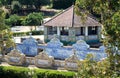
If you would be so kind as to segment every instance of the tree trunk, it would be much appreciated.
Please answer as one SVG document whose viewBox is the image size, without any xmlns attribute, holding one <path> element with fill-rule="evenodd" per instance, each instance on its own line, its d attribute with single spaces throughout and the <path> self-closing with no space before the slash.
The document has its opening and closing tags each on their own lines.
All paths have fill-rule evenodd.
<svg viewBox="0 0 120 78">
<path fill-rule="evenodd" d="M 35 30 L 37 30 L 37 26 L 35 26 Z"/>
</svg>

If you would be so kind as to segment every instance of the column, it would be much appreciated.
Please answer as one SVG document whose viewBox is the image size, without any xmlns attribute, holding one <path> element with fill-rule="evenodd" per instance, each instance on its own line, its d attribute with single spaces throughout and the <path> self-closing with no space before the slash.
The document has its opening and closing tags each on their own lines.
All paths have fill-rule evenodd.
<svg viewBox="0 0 120 78">
<path fill-rule="evenodd" d="M 88 27 L 86 25 L 85 30 L 85 36 L 88 36 Z"/>
<path fill-rule="evenodd" d="M 88 26 L 86 26 L 85 29 L 85 40 L 88 40 Z"/>
<path fill-rule="evenodd" d="M 60 27 L 57 27 L 57 35 L 60 36 Z"/>
<path fill-rule="evenodd" d="M 97 28 L 98 30 L 97 31 L 98 39 L 102 38 L 101 37 L 101 28 L 103 27 L 99 26 Z"/>
<path fill-rule="evenodd" d="M 44 26 L 44 41 L 46 42 L 48 39 L 48 31 L 46 26 Z"/>
</svg>

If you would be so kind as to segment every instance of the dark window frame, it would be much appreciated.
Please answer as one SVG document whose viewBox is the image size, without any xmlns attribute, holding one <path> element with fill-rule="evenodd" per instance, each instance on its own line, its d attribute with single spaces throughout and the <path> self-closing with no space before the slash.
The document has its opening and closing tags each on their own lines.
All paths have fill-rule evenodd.
<svg viewBox="0 0 120 78">
<path fill-rule="evenodd" d="M 69 34 L 69 28 L 67 27 L 61 27 L 60 30 L 60 35 L 64 36 L 68 36 Z"/>
<path fill-rule="evenodd" d="M 53 27 L 51 26 L 49 27 L 48 28 L 48 35 L 52 35 L 57 34 L 57 27 Z"/>
<path fill-rule="evenodd" d="M 88 35 L 97 35 L 98 34 L 97 30 L 98 32 L 98 27 L 96 26 L 93 27 L 93 26 L 89 27 L 88 28 Z"/>
</svg>

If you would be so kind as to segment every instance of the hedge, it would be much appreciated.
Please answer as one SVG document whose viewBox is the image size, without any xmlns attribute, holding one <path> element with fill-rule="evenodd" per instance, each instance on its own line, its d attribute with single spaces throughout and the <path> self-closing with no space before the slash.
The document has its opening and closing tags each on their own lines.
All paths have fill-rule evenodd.
<svg viewBox="0 0 120 78">
<path fill-rule="evenodd" d="M 62 42 L 64 46 L 72 45 L 76 43 L 77 42 L 68 41 L 64 41 L 60 40 L 60 42 Z M 46 39 L 45 42 L 46 43 L 50 41 L 49 39 Z"/>
<path fill-rule="evenodd" d="M 21 32 L 13 33 L 13 36 L 20 36 L 29 35 L 29 33 L 31 33 L 31 31 L 29 32 Z M 44 33 L 44 31 L 32 31 L 32 36 L 33 35 L 43 35 Z"/>
<path fill-rule="evenodd" d="M 23 67 L 8 66 L 0 66 L 0 78 L 74 78 L 75 72 L 69 72 L 71 71 L 65 72 L 61 72 L 56 70 L 42 69 L 36 69 L 30 70 L 29 68 Z"/>
<path fill-rule="evenodd" d="M 54 70 L 41 70 L 43 69 L 39 70 L 41 69 L 37 70 L 36 71 L 37 78 L 45 78 L 43 77 L 52 78 L 73 78 L 75 74 L 74 72 L 69 72 L 71 71 L 67 72 L 62 72 Z"/>
<path fill-rule="evenodd" d="M 12 66 L 8 67 L 10 66 L 6 67 L 0 66 L 0 78 L 28 78 L 27 72 L 28 74 L 29 70 L 28 68 L 18 67 L 14 67 Z"/>
</svg>

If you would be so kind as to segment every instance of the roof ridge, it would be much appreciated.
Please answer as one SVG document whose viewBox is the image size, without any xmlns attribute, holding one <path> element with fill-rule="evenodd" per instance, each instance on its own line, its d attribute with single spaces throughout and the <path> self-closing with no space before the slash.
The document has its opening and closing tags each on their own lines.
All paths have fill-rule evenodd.
<svg viewBox="0 0 120 78">
<path fill-rule="evenodd" d="M 49 20 L 42 24 L 43 25 L 47 23 L 57 17 L 64 13 L 73 7 L 73 11 L 74 11 L 74 5 L 72 5 L 72 6 L 66 9 L 54 16 Z M 73 13 L 74 13 L 75 12 L 73 12 Z M 74 15 L 73 14 L 73 16 L 74 16 Z"/>
</svg>

